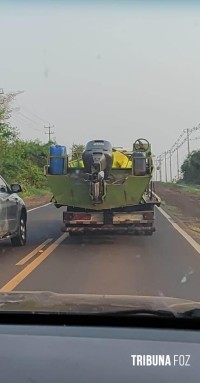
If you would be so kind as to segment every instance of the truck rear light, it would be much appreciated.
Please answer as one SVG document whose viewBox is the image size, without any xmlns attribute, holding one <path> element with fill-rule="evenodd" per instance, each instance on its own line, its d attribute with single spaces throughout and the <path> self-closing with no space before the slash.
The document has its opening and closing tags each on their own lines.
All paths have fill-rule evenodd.
<svg viewBox="0 0 200 383">
<path fill-rule="evenodd" d="M 73 216 L 73 220 L 79 221 L 80 220 L 82 221 L 87 220 L 91 220 L 91 214 L 85 213 L 74 213 Z"/>
<path fill-rule="evenodd" d="M 143 219 L 146 220 L 153 220 L 153 212 L 145 212 L 143 215 Z"/>
<path fill-rule="evenodd" d="M 91 214 L 85 213 L 86 212 L 74 213 L 70 213 L 64 212 L 63 215 L 63 220 L 64 222 L 77 221 L 87 221 L 91 220 Z"/>
</svg>

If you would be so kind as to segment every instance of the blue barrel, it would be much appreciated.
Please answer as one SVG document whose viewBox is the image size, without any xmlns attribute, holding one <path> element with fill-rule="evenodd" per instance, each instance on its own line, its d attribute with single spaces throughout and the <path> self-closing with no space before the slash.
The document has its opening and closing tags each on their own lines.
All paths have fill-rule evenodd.
<svg viewBox="0 0 200 383">
<path fill-rule="evenodd" d="M 61 157 L 66 155 L 66 148 L 65 146 L 57 145 L 51 145 L 50 148 L 50 174 L 55 175 L 62 175 L 64 171 L 64 158 Z"/>
</svg>

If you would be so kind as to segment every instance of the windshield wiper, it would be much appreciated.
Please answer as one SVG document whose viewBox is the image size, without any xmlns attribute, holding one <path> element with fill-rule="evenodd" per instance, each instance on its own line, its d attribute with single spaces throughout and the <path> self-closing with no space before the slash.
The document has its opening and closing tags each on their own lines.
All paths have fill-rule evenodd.
<svg viewBox="0 0 200 383">
<path fill-rule="evenodd" d="M 195 309 L 188 310 L 184 312 L 180 313 L 179 312 L 179 317 L 186 318 L 195 318 L 199 319 L 200 317 L 200 308 L 193 308 Z"/>
<path fill-rule="evenodd" d="M 145 317 L 143 316 L 170 318 L 190 318 L 195 319 L 195 318 L 199 319 L 200 317 L 200 308 L 193 308 L 195 309 L 188 310 L 184 312 L 179 312 L 166 310 L 144 309 L 134 309 L 120 310 L 101 313 L 101 315 L 106 316 L 132 317 L 136 316 L 140 316 Z"/>
<path fill-rule="evenodd" d="M 161 310 L 143 309 L 129 309 L 125 310 L 121 310 L 109 311 L 99 313 L 95 313 L 96 315 L 107 316 L 111 316 L 118 317 L 116 316 L 127 317 L 141 316 L 144 317 L 144 316 L 151 317 L 156 317 L 171 318 L 175 318 L 179 317 L 179 314 L 173 311 L 165 310 Z"/>
</svg>

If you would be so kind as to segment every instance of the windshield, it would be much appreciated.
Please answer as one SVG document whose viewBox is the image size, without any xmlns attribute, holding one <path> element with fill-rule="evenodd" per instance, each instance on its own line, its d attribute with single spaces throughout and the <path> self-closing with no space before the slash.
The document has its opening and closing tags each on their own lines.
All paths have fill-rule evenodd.
<svg viewBox="0 0 200 383">
<path fill-rule="evenodd" d="M 200 252 L 200 142 L 199 86 L 200 66 L 199 34 L 200 30 L 200 7 L 198 2 L 132 1 L 65 1 L 1 1 L 0 120 L 0 290 L 1 311 L 5 309 L 7 300 L 12 310 L 12 302 L 26 300 L 26 304 L 19 305 L 19 310 L 30 310 L 36 307 L 47 309 L 51 300 L 51 310 L 67 309 L 67 301 L 71 310 L 83 311 L 85 305 L 96 312 L 123 309 L 178 311 L 178 305 L 189 303 L 187 310 L 199 308 Z"/>
</svg>

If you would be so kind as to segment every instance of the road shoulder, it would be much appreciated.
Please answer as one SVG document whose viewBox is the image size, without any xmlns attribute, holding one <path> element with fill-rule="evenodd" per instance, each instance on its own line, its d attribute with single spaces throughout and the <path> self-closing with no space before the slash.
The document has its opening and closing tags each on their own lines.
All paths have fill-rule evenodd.
<svg viewBox="0 0 200 383">
<path fill-rule="evenodd" d="M 24 198 L 24 201 L 28 210 L 30 209 L 44 205 L 50 202 L 51 201 L 52 195 L 51 193 L 47 193 L 46 195 L 38 196 L 33 196 Z"/>
<path fill-rule="evenodd" d="M 156 192 L 162 200 L 161 206 L 164 211 L 170 216 L 171 216 L 175 223 L 176 223 L 198 243 L 200 244 L 200 197 L 197 195 L 190 192 L 187 192 L 183 189 L 157 183 L 156 186 Z"/>
</svg>

